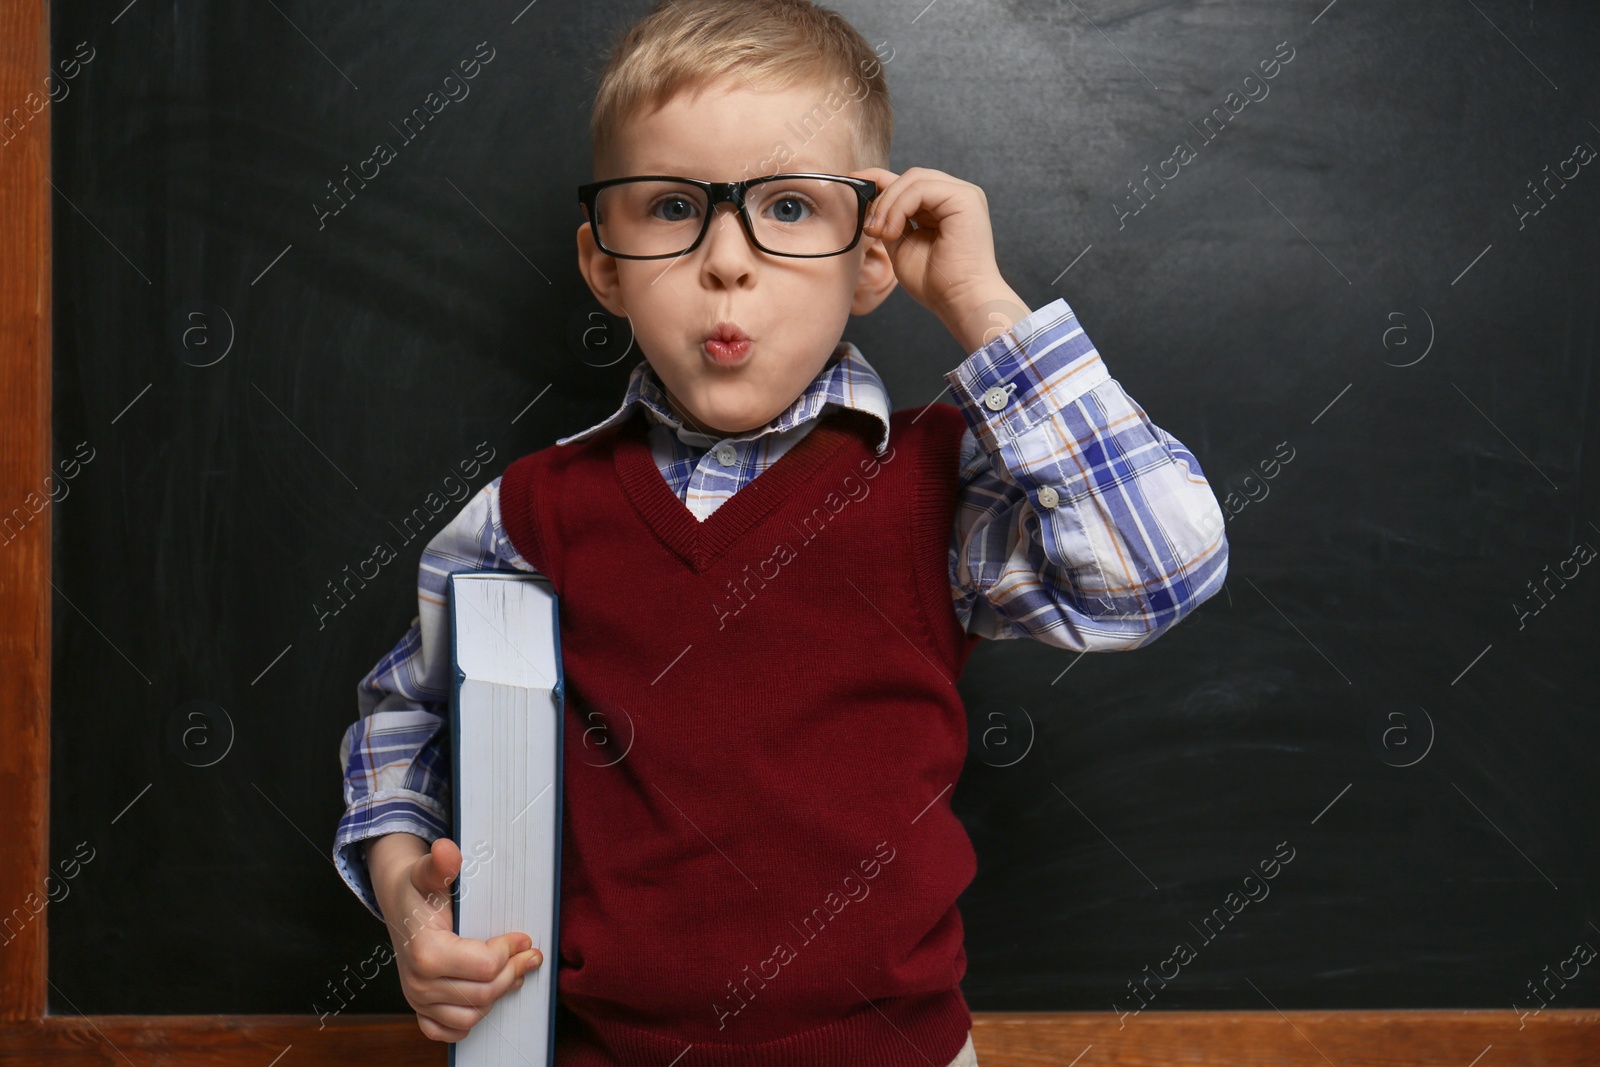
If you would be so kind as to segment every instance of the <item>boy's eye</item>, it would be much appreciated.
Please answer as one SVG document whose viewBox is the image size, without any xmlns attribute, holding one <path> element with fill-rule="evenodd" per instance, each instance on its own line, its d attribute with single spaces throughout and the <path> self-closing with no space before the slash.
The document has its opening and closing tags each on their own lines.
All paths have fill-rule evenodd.
<svg viewBox="0 0 1600 1067">
<path fill-rule="evenodd" d="M 651 214 L 670 222 L 678 222 L 693 217 L 694 213 L 698 208 L 697 204 L 685 197 L 675 195 L 662 197 L 652 206 Z"/>
<path fill-rule="evenodd" d="M 772 216 L 776 221 L 784 223 L 796 223 L 810 216 L 812 208 L 808 201 L 796 195 L 790 194 L 783 194 L 774 198 L 768 206 L 772 211 Z"/>
</svg>

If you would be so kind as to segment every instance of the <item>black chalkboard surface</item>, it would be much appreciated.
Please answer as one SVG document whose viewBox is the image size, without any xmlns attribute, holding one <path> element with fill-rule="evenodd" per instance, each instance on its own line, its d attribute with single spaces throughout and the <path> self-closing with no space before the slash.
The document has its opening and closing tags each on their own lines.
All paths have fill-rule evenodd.
<svg viewBox="0 0 1600 1067">
<path fill-rule="evenodd" d="M 962 680 L 972 754 L 953 801 L 972 834 L 981 870 L 962 900 L 974 1010 L 1518 1007 L 1600 1005 L 1595 967 L 1572 964 L 1576 944 L 1600 945 L 1600 716 L 1597 711 L 1600 197 L 1599 9 L 1585 3 L 1308 2 L 852 3 L 837 5 L 882 53 L 898 114 L 893 167 L 933 166 L 985 188 L 1005 278 L 1036 307 L 1064 295 L 1128 393 L 1197 455 L 1228 515 L 1229 584 L 1182 625 L 1132 653 L 1081 655 L 1020 640 L 982 644 Z M 356 713 L 355 684 L 412 619 L 420 547 L 505 464 L 613 411 L 638 353 L 592 299 L 575 268 L 576 184 L 589 180 L 587 108 L 608 42 L 646 4 L 197 4 L 58 6 L 52 11 L 55 287 L 54 450 L 74 471 L 55 485 L 51 866 L 73 865 L 50 907 L 51 1012 L 406 1012 L 383 930 L 337 878 L 328 856 L 341 805 L 337 744 Z M 846 331 L 886 378 L 896 407 L 927 404 L 963 353 L 932 316 L 902 293 Z M 409 138 L 401 123 L 466 62 L 477 74 Z M 393 150 L 352 198 L 329 191 L 383 142 Z"/>
</svg>

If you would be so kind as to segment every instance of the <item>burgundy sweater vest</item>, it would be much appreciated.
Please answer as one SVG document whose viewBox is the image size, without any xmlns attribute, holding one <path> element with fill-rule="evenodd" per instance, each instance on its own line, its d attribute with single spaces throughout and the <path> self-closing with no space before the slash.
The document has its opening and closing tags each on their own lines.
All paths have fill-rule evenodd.
<svg viewBox="0 0 1600 1067">
<path fill-rule="evenodd" d="M 892 413 L 889 449 L 879 458 L 870 446 L 882 427 L 863 413 L 833 407 L 803 440 L 699 523 L 669 488 L 651 457 L 643 412 L 581 443 L 548 447 L 512 462 L 501 480 L 502 521 L 517 552 L 552 581 L 558 597 L 566 714 L 556 1062 L 563 1067 L 611 1064 L 689 1067 L 943 1067 L 962 1047 L 972 1018 L 958 984 L 967 969 L 957 898 L 976 873 L 976 855 L 949 802 L 967 753 L 966 713 L 955 683 L 977 638 L 965 633 L 954 613 L 947 571 L 963 416 L 953 405 Z"/>
</svg>

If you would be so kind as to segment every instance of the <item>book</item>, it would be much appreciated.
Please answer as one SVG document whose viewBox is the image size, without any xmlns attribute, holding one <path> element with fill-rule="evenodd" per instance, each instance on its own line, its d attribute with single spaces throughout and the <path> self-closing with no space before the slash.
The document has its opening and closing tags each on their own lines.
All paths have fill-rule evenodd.
<svg viewBox="0 0 1600 1067">
<path fill-rule="evenodd" d="M 452 886 L 455 933 L 482 940 L 511 931 L 526 932 L 543 956 L 541 964 L 527 974 L 523 986 L 502 996 L 460 1042 L 449 1043 L 449 1067 L 548 1067 L 554 1063 L 562 810 L 563 689 L 559 637 L 559 601 L 547 577 L 521 572 L 483 570 L 454 572 L 447 578 L 452 664 L 450 752 L 453 831 L 464 862 Z"/>
</svg>

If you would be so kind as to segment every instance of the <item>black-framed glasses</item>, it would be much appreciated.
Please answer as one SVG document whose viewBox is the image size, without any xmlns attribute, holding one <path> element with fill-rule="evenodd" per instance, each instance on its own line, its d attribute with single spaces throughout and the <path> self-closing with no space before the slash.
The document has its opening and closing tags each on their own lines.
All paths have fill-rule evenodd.
<svg viewBox="0 0 1600 1067">
<path fill-rule="evenodd" d="M 787 173 L 730 182 L 712 182 L 667 175 L 632 176 L 579 185 L 578 194 L 599 249 L 613 257 L 635 259 L 672 258 L 690 253 L 703 242 L 718 203 L 733 203 L 747 236 L 758 249 L 777 256 L 824 257 L 848 253 L 859 241 L 868 204 L 882 191 L 869 179 L 818 173 Z"/>
</svg>

